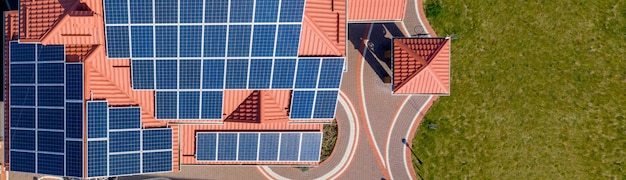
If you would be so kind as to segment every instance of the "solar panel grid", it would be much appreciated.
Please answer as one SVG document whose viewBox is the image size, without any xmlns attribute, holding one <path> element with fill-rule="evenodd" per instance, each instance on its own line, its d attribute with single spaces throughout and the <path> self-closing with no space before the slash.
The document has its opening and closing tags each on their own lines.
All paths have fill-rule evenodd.
<svg viewBox="0 0 626 180">
<path fill-rule="evenodd" d="M 317 92 L 314 109 L 313 118 L 328 119 L 330 119 L 334 118 L 335 110 L 337 102 L 338 91 L 318 91 Z"/>
<path fill-rule="evenodd" d="M 87 103 L 87 132 L 88 138 L 107 138 L 107 124 L 108 120 L 107 101 L 91 101 Z"/>
<path fill-rule="evenodd" d="M 10 89 L 10 105 L 13 106 L 35 106 L 35 86 L 11 86 Z"/>
<path fill-rule="evenodd" d="M 19 44 L 18 42 L 14 41 L 10 43 L 10 59 L 11 63 L 16 62 L 34 62 L 35 60 L 35 48 L 36 48 L 35 44 Z"/>
<path fill-rule="evenodd" d="M 155 78 L 154 65 L 155 64 L 154 60 L 133 60 L 131 61 L 132 77 L 132 85 L 134 89 L 154 89 L 154 83 L 155 85 L 154 76 Z"/>
<path fill-rule="evenodd" d="M 117 176 L 124 175 L 137 174 L 141 173 L 141 162 L 140 157 L 141 159 L 141 154 L 139 153 L 132 153 L 130 154 L 117 154 L 109 155 L 109 176 Z"/>
<path fill-rule="evenodd" d="M 82 145 L 82 141 L 66 141 L 65 166 L 66 176 L 73 177 L 82 177 L 82 171 L 83 161 L 82 154 L 83 156 L 82 150 L 83 146 Z"/>
<path fill-rule="evenodd" d="M 83 98 L 83 64 L 81 63 L 76 63 L 74 64 L 66 64 L 65 67 L 66 74 L 65 79 L 65 98 L 68 100 L 82 100 Z"/>
<path fill-rule="evenodd" d="M 221 119 L 222 117 L 222 109 L 223 91 L 206 91 L 202 92 L 201 118 L 204 119 Z"/>
<path fill-rule="evenodd" d="M 65 98 L 64 96 L 65 92 L 64 86 L 38 86 L 37 89 L 37 105 L 40 106 L 59 107 L 63 107 Z"/>
<path fill-rule="evenodd" d="M 190 92 L 184 91 L 186 92 L 179 92 L 179 109 L 178 111 L 179 115 L 178 119 L 199 119 L 200 117 L 200 92 Z"/>
<path fill-rule="evenodd" d="M 38 62 L 52 61 L 63 62 L 65 59 L 65 46 L 63 45 L 45 45 L 37 44 L 37 58 L 36 58 Z"/>
<path fill-rule="evenodd" d="M 225 88 L 228 89 L 245 89 L 247 85 L 248 72 L 249 60 L 245 59 L 230 59 L 225 62 L 227 62 L 226 69 L 226 79 Z"/>
<path fill-rule="evenodd" d="M 131 23 L 136 24 L 154 23 L 153 22 L 153 4 L 153 0 L 133 0 L 128 2 L 130 2 L 130 17 Z"/>
<path fill-rule="evenodd" d="M 280 18 L 280 22 L 301 22 L 302 20 L 303 13 L 304 9 L 304 1 L 306 0 L 282 0 L 281 3 Z"/>
<path fill-rule="evenodd" d="M 154 14 L 156 23 L 178 23 L 178 1 L 168 0 L 154 0 Z"/>
<path fill-rule="evenodd" d="M 142 144 L 143 142 L 142 149 L 143 151 L 156 150 L 163 150 L 172 149 L 172 129 L 166 128 L 168 129 L 144 129 L 142 132 Z"/>
<path fill-rule="evenodd" d="M 310 161 L 314 162 L 319 160 L 322 136 L 321 132 L 262 132 L 258 133 L 248 132 L 220 132 L 216 133 L 210 132 L 202 132 L 196 134 L 196 157 L 198 161 L 223 161 L 227 162 L 262 161 Z"/>
<path fill-rule="evenodd" d="M 130 28 L 131 32 L 131 36 L 130 36 L 132 40 L 131 45 L 132 43 L 132 57 L 137 58 L 141 58 L 154 57 L 154 55 L 153 48 L 154 50 L 153 43 L 154 38 L 153 35 L 154 27 L 152 26 L 131 26 Z"/>
<path fill-rule="evenodd" d="M 224 86 L 224 78 L 225 72 L 224 74 L 225 69 L 224 67 L 225 61 L 223 60 L 204 60 L 203 64 L 202 77 L 202 88 L 205 89 L 222 89 Z"/>
<path fill-rule="evenodd" d="M 270 57 L 274 55 L 274 46 L 276 29 L 276 25 L 254 25 L 253 37 L 252 46 L 252 57 Z"/>
<path fill-rule="evenodd" d="M 228 22 L 228 17 L 229 3 L 228 1 L 220 0 L 205 0 L 206 3 L 204 7 L 205 7 L 205 23 L 221 23 Z"/>
<path fill-rule="evenodd" d="M 33 130 L 26 130 L 10 129 L 11 133 L 10 140 L 11 138 L 10 144 L 10 148 L 14 150 L 26 150 L 35 151 L 36 149 L 36 142 L 35 131 Z"/>
<path fill-rule="evenodd" d="M 177 37 L 178 39 L 178 27 L 176 26 L 157 26 L 155 27 L 156 33 L 156 57 L 177 57 L 178 55 L 178 50 L 177 46 L 178 42 Z"/>
<path fill-rule="evenodd" d="M 67 102 L 65 107 L 66 111 L 66 116 L 65 120 L 66 122 L 65 128 L 66 138 L 82 138 L 83 132 L 82 134 L 83 120 L 83 104 L 81 103 L 75 103 Z"/>
<path fill-rule="evenodd" d="M 63 84 L 65 79 L 64 75 L 65 71 L 64 72 L 65 64 L 63 63 L 38 63 L 37 66 L 37 83 L 40 84 Z"/>
<path fill-rule="evenodd" d="M 272 83 L 272 88 L 276 88 L 278 89 L 282 88 L 287 89 L 293 88 L 293 85 L 296 66 L 296 60 L 294 59 L 275 59 L 274 62 L 273 74 Z"/>
<path fill-rule="evenodd" d="M 128 23 L 128 0 L 104 0 L 104 12 L 106 13 L 105 18 L 106 25 L 107 24 L 124 24 Z"/>
<path fill-rule="evenodd" d="M 141 144 L 140 130 L 134 130 L 130 131 L 121 131 L 109 132 L 109 153 L 125 152 L 132 151 L 140 151 L 140 142 Z"/>
<path fill-rule="evenodd" d="M 177 106 L 178 96 L 177 92 L 160 91 L 156 91 L 156 117 L 158 119 L 176 119 L 178 114 L 177 110 Z"/>
<path fill-rule="evenodd" d="M 35 112 L 35 108 L 25 108 L 11 107 L 10 110 L 10 127 L 13 128 L 35 128 L 35 119 L 36 115 Z"/>
<path fill-rule="evenodd" d="M 42 152 L 40 151 L 51 152 L 60 153 L 64 153 L 64 132 L 52 132 L 39 130 L 37 133 L 37 151 Z"/>
<path fill-rule="evenodd" d="M 10 162 L 22 162 L 20 163 L 12 163 L 10 167 L 11 172 L 12 171 L 25 172 L 30 172 L 35 173 L 36 169 L 35 165 L 36 161 L 35 159 L 36 155 L 35 153 L 25 152 L 11 151 L 10 160 Z"/>
<path fill-rule="evenodd" d="M 122 129 L 137 129 L 141 128 L 141 109 L 138 107 L 126 107 L 122 108 L 109 108 L 109 130 Z"/>
<path fill-rule="evenodd" d="M 180 69 L 179 81 L 178 81 L 180 90 L 181 89 L 200 89 L 200 79 L 201 75 L 202 61 L 200 60 L 180 60 L 179 70 Z"/>
<path fill-rule="evenodd" d="M 66 166 L 63 166 L 64 162 L 64 155 L 48 154 L 42 153 L 38 153 L 37 156 L 37 173 L 42 174 L 47 174 L 51 175 L 64 176 L 64 167 Z"/>
<path fill-rule="evenodd" d="M 228 57 L 248 57 L 250 49 L 250 43 L 251 25 L 230 25 L 228 32 Z"/>
<path fill-rule="evenodd" d="M 252 22 L 252 17 L 254 5 L 254 0 L 240 0 L 236 1 L 230 1 L 230 10 L 229 8 L 230 14 L 230 21 L 231 23 L 236 22 Z"/>
<path fill-rule="evenodd" d="M 156 61 L 156 74 L 156 88 L 159 89 L 166 89 L 170 90 L 179 88 L 178 87 L 178 61 L 176 60 L 160 60 Z"/>
<path fill-rule="evenodd" d="M 279 4 L 279 0 L 256 0 L 255 15 L 254 22 L 277 22 Z"/>
<path fill-rule="evenodd" d="M 88 148 L 87 149 L 87 177 L 99 177 L 108 175 L 108 158 L 107 154 L 108 152 L 107 145 L 107 141 L 89 141 L 87 144 Z"/>
<path fill-rule="evenodd" d="M 250 65 L 250 74 L 248 82 L 249 82 L 248 87 L 250 89 L 269 89 L 270 87 L 270 82 L 272 67 L 272 59 L 257 59 L 255 60 L 251 60 Z"/>
<path fill-rule="evenodd" d="M 180 57 L 201 57 L 202 39 L 197 37 L 201 37 L 202 33 L 202 26 L 198 25 L 193 25 L 195 26 L 180 26 L 180 36 L 179 40 L 180 45 L 179 49 L 180 53 Z"/>
<path fill-rule="evenodd" d="M 292 57 L 296 57 L 298 52 L 299 43 L 300 37 L 301 25 L 285 24 L 280 24 L 278 28 L 278 38 L 276 42 L 276 49 L 275 56 Z M 282 10 L 281 13 L 282 15 Z"/>
<path fill-rule="evenodd" d="M 208 25 L 204 27 L 204 57 L 225 57 L 226 49 L 226 41 L 227 37 L 226 33 L 228 29 L 226 25 Z"/>
<path fill-rule="evenodd" d="M 180 0 L 180 23 L 202 23 L 203 17 L 203 1 L 195 0 Z"/>
<path fill-rule="evenodd" d="M 290 111 L 290 117 L 293 119 L 310 119 L 311 117 L 313 105 L 315 97 L 315 91 L 293 91 L 292 104 Z"/>
<path fill-rule="evenodd" d="M 107 48 L 107 54 L 109 58 L 126 58 L 130 57 L 129 36 L 129 27 L 125 26 L 109 26 L 106 28 Z"/>
<path fill-rule="evenodd" d="M 298 61 L 295 88 L 304 88 L 311 89 L 316 88 L 319 70 L 319 63 L 320 63 L 319 59 L 299 59 Z"/>
<path fill-rule="evenodd" d="M 38 108 L 37 113 L 37 127 L 40 129 L 62 130 L 64 130 L 65 125 L 64 124 L 64 119 L 65 121 L 64 114 L 65 113 L 64 109 L 54 109 L 42 108 Z"/>
<path fill-rule="evenodd" d="M 142 154 L 143 166 L 142 164 L 143 172 L 143 173 L 160 172 L 165 172 L 172 171 L 172 152 L 170 151 L 166 151 L 162 152 L 146 152 Z"/>
<path fill-rule="evenodd" d="M 13 84 L 35 84 L 35 64 L 14 64 L 10 65 L 10 83 Z"/>
</svg>

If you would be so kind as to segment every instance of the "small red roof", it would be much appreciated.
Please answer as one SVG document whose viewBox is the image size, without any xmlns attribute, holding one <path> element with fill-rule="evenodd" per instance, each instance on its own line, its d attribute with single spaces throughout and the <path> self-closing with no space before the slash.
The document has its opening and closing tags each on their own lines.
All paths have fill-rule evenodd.
<svg viewBox="0 0 626 180">
<path fill-rule="evenodd" d="M 396 21 L 404 19 L 405 11 L 407 3 L 407 0 L 349 0 L 348 3 L 349 11 L 348 17 L 349 21 Z"/>
<path fill-rule="evenodd" d="M 393 41 L 393 94 L 435 94 L 448 95 L 450 91 L 449 81 L 450 53 L 450 38 L 395 38 Z"/>
</svg>

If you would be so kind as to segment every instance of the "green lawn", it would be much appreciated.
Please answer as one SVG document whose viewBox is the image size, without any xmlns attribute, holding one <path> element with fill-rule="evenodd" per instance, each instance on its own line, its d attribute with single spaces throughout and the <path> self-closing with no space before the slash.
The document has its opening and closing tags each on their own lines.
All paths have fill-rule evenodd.
<svg viewBox="0 0 626 180">
<path fill-rule="evenodd" d="M 626 179 L 626 0 L 525 1 L 519 0 L 425 0 L 428 17 L 431 25 L 440 36 L 456 33 L 457 39 L 452 41 L 451 96 L 440 98 L 427 114 L 415 136 L 413 148 L 423 163 L 416 172 L 426 179 Z M 437 124 L 437 129 L 428 129 L 428 123 Z"/>
</svg>

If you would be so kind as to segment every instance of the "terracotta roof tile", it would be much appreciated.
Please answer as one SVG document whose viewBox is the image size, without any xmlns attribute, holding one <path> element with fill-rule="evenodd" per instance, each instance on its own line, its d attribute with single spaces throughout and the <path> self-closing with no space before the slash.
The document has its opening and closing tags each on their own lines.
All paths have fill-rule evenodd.
<svg viewBox="0 0 626 180">
<path fill-rule="evenodd" d="M 54 26 L 53 24 L 62 16 L 66 10 L 70 10 L 80 1 L 76 0 L 22 0 L 20 3 L 20 39 L 38 39 L 45 33 Z"/>
<path fill-rule="evenodd" d="M 348 3 L 349 11 L 348 17 L 349 21 L 380 21 L 403 20 L 404 16 L 407 0 L 383 0 L 385 1 L 377 0 L 349 0 Z"/>
<path fill-rule="evenodd" d="M 393 41 L 393 85 L 395 94 L 449 94 L 449 68 L 450 42 L 448 38 L 395 38 Z"/>
<path fill-rule="evenodd" d="M 345 56 L 346 26 L 346 6 L 345 1 L 311 0 L 307 0 L 305 6 L 305 10 L 300 43 L 299 52 L 299 56 Z"/>
</svg>

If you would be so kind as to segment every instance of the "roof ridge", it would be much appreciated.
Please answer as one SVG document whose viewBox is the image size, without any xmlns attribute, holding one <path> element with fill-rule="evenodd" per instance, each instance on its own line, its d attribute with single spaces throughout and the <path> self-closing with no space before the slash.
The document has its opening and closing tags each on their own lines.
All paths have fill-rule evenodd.
<svg viewBox="0 0 626 180">
<path fill-rule="evenodd" d="M 431 60 L 435 57 L 434 55 L 438 54 L 445 45 L 445 43 L 450 39 L 444 39 L 443 43 L 438 44 L 438 46 L 436 50 L 431 53 L 431 54 L 426 62 L 422 68 L 417 70 L 412 74 L 407 77 L 404 82 L 403 82 L 397 87 L 393 88 L 395 89 L 399 89 L 406 84 L 418 74 L 424 70 L 425 69 L 429 67 L 428 65 L 433 61 Z M 401 48 L 405 49 L 405 51 L 411 55 L 419 58 L 422 59 L 421 57 L 414 52 L 414 50 L 408 47 L 403 43 L 402 43 L 400 44 L 399 44 Z M 408 48 L 408 52 L 407 49 L 404 48 Z"/>
<path fill-rule="evenodd" d="M 279 104 L 276 101 L 272 94 L 266 91 L 260 91 L 260 95 L 261 97 L 259 102 L 260 104 L 260 110 L 261 114 L 260 118 L 261 122 L 266 122 L 264 121 L 268 120 L 272 122 L 278 122 L 277 120 L 284 118 L 288 119 L 287 112 L 283 109 L 281 109 Z M 266 118 L 268 111 L 267 113 L 268 108 L 270 110 L 278 110 L 278 112 L 280 112 L 282 117 L 275 118 L 271 119 Z"/>
<path fill-rule="evenodd" d="M 328 36 L 321 30 L 319 28 L 316 24 L 316 20 L 315 22 L 311 16 L 304 12 L 303 25 L 304 26 L 306 22 L 306 24 L 308 28 L 309 28 L 319 36 L 321 41 L 326 45 L 328 49 L 332 50 L 332 52 L 337 54 L 340 55 L 342 54 L 340 50 L 337 48 L 337 44 L 336 44 L 330 40 Z"/>
<path fill-rule="evenodd" d="M 442 82 L 437 79 L 439 78 L 433 78 L 438 80 L 435 80 L 435 81 L 439 86 L 440 89 L 443 89 L 444 92 L 449 93 L 449 90 L 448 92 L 446 87 L 445 89 L 445 86 L 441 83 Z M 427 69 L 426 69 L 432 77 L 437 77 L 437 76 L 430 67 L 431 66 L 427 67 Z"/>
</svg>

